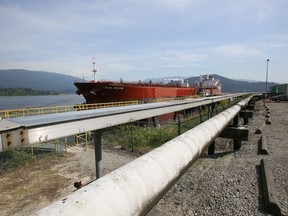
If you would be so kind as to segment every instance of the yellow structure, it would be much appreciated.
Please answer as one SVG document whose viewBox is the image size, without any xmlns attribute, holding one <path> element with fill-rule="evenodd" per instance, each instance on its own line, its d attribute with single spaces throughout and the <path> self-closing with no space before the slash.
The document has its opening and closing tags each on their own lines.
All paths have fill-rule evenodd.
<svg viewBox="0 0 288 216">
<path fill-rule="evenodd" d="M 25 116 L 38 115 L 48 114 L 57 113 L 86 110 L 103 108 L 114 107 L 125 106 L 130 105 L 134 105 L 140 103 L 137 101 L 124 101 L 122 102 L 101 103 L 89 104 L 80 104 L 64 106 L 41 107 L 35 108 L 28 108 L 9 110 L 0 110 L 0 118 L 5 119 L 21 117 Z"/>
</svg>

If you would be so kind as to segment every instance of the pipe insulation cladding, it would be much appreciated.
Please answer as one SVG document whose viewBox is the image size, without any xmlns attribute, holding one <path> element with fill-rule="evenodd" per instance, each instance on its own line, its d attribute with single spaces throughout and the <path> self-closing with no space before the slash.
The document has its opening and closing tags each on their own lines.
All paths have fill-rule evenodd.
<svg viewBox="0 0 288 216">
<path fill-rule="evenodd" d="M 108 216 L 115 215 L 119 216 L 138 215 L 146 215 L 151 209 L 178 180 L 201 155 L 206 149 L 220 134 L 240 111 L 243 107 L 247 105 L 252 96 L 251 96 L 199 125 L 157 148 L 116 170 L 93 182 L 62 199 L 38 211 L 33 215 L 50 216 L 65 215 L 70 216 L 77 215 L 95 215 Z"/>
</svg>

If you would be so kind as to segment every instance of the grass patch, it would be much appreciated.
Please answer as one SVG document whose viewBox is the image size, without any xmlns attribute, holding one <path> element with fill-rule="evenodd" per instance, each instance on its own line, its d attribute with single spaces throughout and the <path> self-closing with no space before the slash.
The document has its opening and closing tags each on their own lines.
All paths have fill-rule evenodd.
<svg viewBox="0 0 288 216">
<path fill-rule="evenodd" d="M 39 153 L 35 154 L 35 150 L 33 155 L 32 152 L 30 148 L 26 148 L 24 149 L 18 149 L 1 152 L 0 153 L 0 172 L 6 170 L 16 169 L 30 166 L 34 164 L 39 162 L 41 158 L 41 160 L 48 158 L 49 160 L 54 157 L 59 155 L 54 153 L 56 152 L 47 152 Z"/>
<path fill-rule="evenodd" d="M 114 145 L 121 145 L 122 148 L 131 150 L 132 151 L 139 151 L 143 153 L 147 152 L 169 141 L 177 136 L 177 125 L 171 125 L 160 127 L 143 127 L 132 125 L 124 125 L 119 127 L 118 126 L 118 130 L 114 130 L 104 134 L 103 138 L 106 142 L 110 143 L 114 143 Z"/>
<path fill-rule="evenodd" d="M 32 155 L 31 152 L 23 150 L 8 150 L 10 151 L 5 151 L 0 153 L 0 169 L 3 170 L 13 168 L 23 167 L 27 166 L 32 163 L 35 162 L 36 158 L 35 155 Z"/>
</svg>

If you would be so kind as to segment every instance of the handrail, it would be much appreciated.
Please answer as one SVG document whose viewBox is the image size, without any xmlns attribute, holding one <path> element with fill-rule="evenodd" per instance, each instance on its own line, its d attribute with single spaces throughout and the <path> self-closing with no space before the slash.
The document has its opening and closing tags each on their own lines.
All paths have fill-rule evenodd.
<svg viewBox="0 0 288 216">
<path fill-rule="evenodd" d="M 41 115 L 54 113 L 58 113 L 74 111 L 80 111 L 84 110 L 95 109 L 113 107 L 123 106 L 130 105 L 135 105 L 140 103 L 137 101 L 123 101 L 121 102 L 114 102 L 104 103 L 84 104 L 69 105 L 63 106 L 54 106 L 46 107 L 26 108 L 18 109 L 4 110 L 0 110 L 0 119 L 6 119 L 19 117 L 37 115 Z"/>
<path fill-rule="evenodd" d="M 175 183 L 200 156 L 204 151 L 221 133 L 239 112 L 244 107 L 247 105 L 252 96 L 249 96 L 244 100 L 192 129 L 161 146 L 118 169 L 80 189 L 64 198 L 37 212 L 33 215 L 55 215 L 67 215 L 71 216 L 76 215 L 120 215 L 145 215 Z"/>
</svg>

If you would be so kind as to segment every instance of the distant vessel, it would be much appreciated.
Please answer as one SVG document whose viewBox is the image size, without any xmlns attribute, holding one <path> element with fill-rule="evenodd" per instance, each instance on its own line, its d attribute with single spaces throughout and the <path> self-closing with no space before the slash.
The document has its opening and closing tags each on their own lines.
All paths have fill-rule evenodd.
<svg viewBox="0 0 288 216">
<path fill-rule="evenodd" d="M 123 101 L 136 100 L 144 102 L 148 102 L 155 99 L 166 98 L 175 98 L 191 96 L 196 95 L 199 91 L 199 87 L 200 85 L 202 91 L 206 91 L 206 87 L 210 86 L 207 82 L 208 80 L 199 81 L 199 85 L 199 86 L 195 86 L 191 86 L 186 82 L 182 79 L 170 79 L 163 83 L 156 83 L 148 82 L 150 83 L 134 82 L 124 82 L 121 79 L 119 82 L 111 81 L 96 81 L 95 77 L 97 72 L 95 60 L 93 58 L 93 66 L 94 80 L 90 81 L 76 82 L 74 84 L 77 88 L 77 94 L 82 94 L 85 99 L 86 99 L 86 103 L 113 102 L 118 101 Z M 211 95 L 219 92 L 218 86 L 214 91 L 211 86 L 210 91 Z"/>
<path fill-rule="evenodd" d="M 201 75 L 200 77 L 196 84 L 198 92 L 198 94 L 205 96 L 214 95 L 220 95 L 222 94 L 221 85 L 219 80 L 215 80 L 213 76 L 208 74 L 203 76 Z"/>
</svg>

